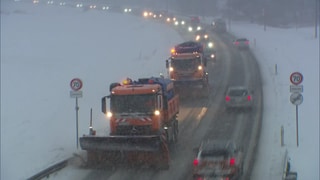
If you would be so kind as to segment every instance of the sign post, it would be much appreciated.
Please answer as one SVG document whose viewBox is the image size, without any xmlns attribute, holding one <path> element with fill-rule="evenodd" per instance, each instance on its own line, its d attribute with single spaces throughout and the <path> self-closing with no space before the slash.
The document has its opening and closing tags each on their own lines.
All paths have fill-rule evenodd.
<svg viewBox="0 0 320 180">
<path fill-rule="evenodd" d="M 290 82 L 294 85 L 290 85 L 290 92 L 292 93 L 290 97 L 290 102 L 296 106 L 296 141 L 297 147 L 299 146 L 298 125 L 298 105 L 302 104 L 303 100 L 303 95 L 301 94 L 303 91 L 303 85 L 299 85 L 302 83 L 303 79 L 303 75 L 299 72 L 295 72 L 290 75 Z"/>
<path fill-rule="evenodd" d="M 72 98 L 76 98 L 75 111 L 76 109 L 76 140 L 77 150 L 79 145 L 78 141 L 79 137 L 78 139 L 78 113 L 79 109 L 78 102 L 78 98 L 81 98 L 82 96 L 82 91 L 79 90 L 81 89 L 83 84 L 81 80 L 82 79 L 77 78 L 73 78 L 75 79 L 72 79 L 70 83 L 70 88 L 71 86 L 72 91 L 70 91 L 70 97 Z"/>
</svg>

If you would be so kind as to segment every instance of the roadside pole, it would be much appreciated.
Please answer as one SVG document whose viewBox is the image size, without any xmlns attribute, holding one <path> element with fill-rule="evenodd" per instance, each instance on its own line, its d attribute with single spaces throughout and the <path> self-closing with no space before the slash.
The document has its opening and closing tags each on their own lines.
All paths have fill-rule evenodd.
<svg viewBox="0 0 320 180">
<path fill-rule="evenodd" d="M 76 100 L 75 108 L 76 112 L 76 142 L 77 150 L 79 146 L 78 129 L 78 113 L 79 109 L 78 102 L 78 98 L 81 98 L 82 96 L 82 91 L 79 90 L 81 89 L 83 84 L 81 80 L 79 78 L 75 78 L 71 80 L 70 85 L 70 86 L 72 90 L 70 92 L 70 96 L 71 98 L 75 98 Z"/>
<path fill-rule="evenodd" d="M 303 95 L 301 94 L 303 91 L 303 85 L 300 85 L 303 80 L 303 75 L 299 72 L 293 72 L 290 76 L 290 82 L 294 85 L 290 85 L 290 92 L 292 93 L 290 97 L 290 102 L 296 106 L 296 142 L 298 148 L 299 146 L 299 141 L 298 120 L 298 105 L 300 105 L 303 101 Z"/>
</svg>

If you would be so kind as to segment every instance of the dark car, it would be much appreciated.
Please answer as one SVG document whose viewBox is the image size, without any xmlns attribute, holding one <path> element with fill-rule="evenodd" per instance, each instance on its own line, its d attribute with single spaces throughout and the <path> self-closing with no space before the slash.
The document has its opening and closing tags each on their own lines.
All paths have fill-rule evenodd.
<svg viewBox="0 0 320 180">
<path fill-rule="evenodd" d="M 201 143 L 200 148 L 195 148 L 196 156 L 193 162 L 193 179 L 195 180 L 214 179 L 235 180 L 240 178 L 243 173 L 243 155 L 242 148 L 238 147 L 236 143 L 230 140 L 206 140 Z"/>
<path fill-rule="evenodd" d="M 234 46 L 238 48 L 239 49 L 249 49 L 249 40 L 245 38 L 240 38 L 233 41 Z"/>
<path fill-rule="evenodd" d="M 227 29 L 226 22 L 222 19 L 218 19 L 212 22 L 212 29 L 214 32 L 223 33 L 227 31 Z"/>
</svg>

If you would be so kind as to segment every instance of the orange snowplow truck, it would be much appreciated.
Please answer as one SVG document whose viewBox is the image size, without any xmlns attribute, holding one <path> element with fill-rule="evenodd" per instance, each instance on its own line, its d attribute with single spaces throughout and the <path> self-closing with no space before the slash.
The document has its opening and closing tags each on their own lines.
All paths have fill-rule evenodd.
<svg viewBox="0 0 320 180">
<path fill-rule="evenodd" d="M 179 97 L 174 91 L 173 83 L 170 79 L 166 79 L 162 77 L 153 77 L 149 78 L 139 79 L 137 82 L 127 78 L 122 84 L 113 82 L 110 86 L 110 95 L 102 98 L 102 112 L 110 118 L 110 136 L 97 136 L 96 133 L 91 133 L 80 138 L 80 145 L 82 149 L 87 151 L 88 164 L 95 164 L 106 163 L 110 165 L 114 165 L 118 163 L 124 163 L 145 164 L 154 166 L 158 168 L 165 169 L 169 169 L 169 146 L 177 141 L 178 135 L 178 125 L 177 116 L 179 112 Z M 110 99 L 110 112 L 107 108 L 107 99 Z"/>
<path fill-rule="evenodd" d="M 207 68 L 207 61 L 203 53 L 203 47 L 201 43 L 190 41 L 188 41 L 183 43 L 179 44 L 172 49 L 170 58 L 166 62 L 166 67 L 168 71 L 168 74 L 171 80 L 174 81 L 174 85 L 177 91 L 185 92 L 188 91 L 207 97 L 209 94 L 209 84 Z"/>
</svg>

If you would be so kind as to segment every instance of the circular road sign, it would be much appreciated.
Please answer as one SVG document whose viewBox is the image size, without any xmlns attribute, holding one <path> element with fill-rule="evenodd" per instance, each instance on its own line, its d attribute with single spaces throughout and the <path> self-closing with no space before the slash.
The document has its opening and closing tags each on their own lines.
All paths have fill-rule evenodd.
<svg viewBox="0 0 320 180">
<path fill-rule="evenodd" d="M 292 95 L 291 93 L 290 99 L 291 103 L 295 105 L 299 105 L 303 102 L 303 98 L 302 94 L 298 93 L 293 93 Z"/>
<path fill-rule="evenodd" d="M 83 84 L 82 83 L 81 79 L 77 78 L 75 78 L 71 80 L 70 85 L 70 86 L 73 91 L 77 91 L 81 89 Z"/>
<path fill-rule="evenodd" d="M 303 80 L 303 75 L 299 72 L 295 72 L 290 75 L 290 79 L 291 83 L 295 85 L 299 85 Z"/>
</svg>

